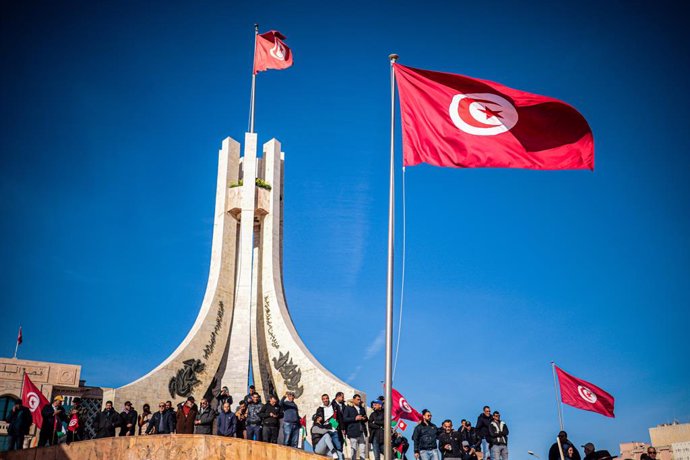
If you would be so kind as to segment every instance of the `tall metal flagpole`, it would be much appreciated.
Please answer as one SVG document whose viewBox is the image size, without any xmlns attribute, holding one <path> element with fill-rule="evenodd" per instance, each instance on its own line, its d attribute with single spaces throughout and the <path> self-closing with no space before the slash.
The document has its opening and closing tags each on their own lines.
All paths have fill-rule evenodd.
<svg viewBox="0 0 690 460">
<path fill-rule="evenodd" d="M 559 392 L 556 373 L 555 368 L 555 363 L 552 361 L 551 363 L 553 375 L 554 382 L 554 386 L 556 402 L 560 426 L 560 430 L 563 431 L 564 427 L 561 402 L 559 398 Z"/>
<path fill-rule="evenodd" d="M 249 133 L 254 133 L 254 125 L 255 103 L 255 97 L 256 77 L 256 73 L 254 67 L 256 60 L 256 47 L 258 32 L 258 23 L 255 23 L 254 26 L 255 31 L 254 50 L 254 57 L 252 65 L 252 82 L 251 91 L 250 114 L 250 118 Z"/>
<path fill-rule="evenodd" d="M 392 414 L 392 356 L 393 334 L 393 310 L 394 232 L 395 200 L 394 163 L 395 89 L 395 78 L 393 65 L 398 59 L 398 54 L 390 54 L 391 105 L 390 144 L 390 168 L 389 177 L 390 183 L 389 187 L 388 246 L 387 284 L 386 303 L 386 345 L 385 371 L 384 438 L 384 460 L 392 460 L 392 439 L 390 425 Z"/>
</svg>

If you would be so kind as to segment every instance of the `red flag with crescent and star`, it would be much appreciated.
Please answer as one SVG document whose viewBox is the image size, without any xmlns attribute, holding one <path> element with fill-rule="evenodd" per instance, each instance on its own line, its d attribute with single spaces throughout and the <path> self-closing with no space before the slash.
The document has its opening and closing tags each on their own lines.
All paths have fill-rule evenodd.
<svg viewBox="0 0 690 460">
<path fill-rule="evenodd" d="M 291 50 L 283 41 L 287 38 L 278 31 L 272 31 L 256 36 L 256 42 L 253 74 L 270 69 L 282 70 L 293 65 L 293 58 Z"/>
<path fill-rule="evenodd" d="M 403 135 L 403 164 L 409 166 L 425 163 L 437 166 L 471 168 L 482 167 L 539 169 L 543 170 L 594 169 L 594 153 L 592 132 L 585 118 L 571 106 L 559 100 L 510 88 L 494 82 L 453 74 L 411 68 L 395 63 L 394 67 L 400 101 Z"/>
<path fill-rule="evenodd" d="M 577 378 L 554 366 L 558 377 L 562 402 L 571 406 L 581 409 L 596 412 L 608 417 L 615 417 L 614 412 L 614 397 L 602 389 L 584 380 Z"/>
<path fill-rule="evenodd" d="M 403 419 L 418 422 L 422 420 L 422 416 L 419 412 L 412 408 L 405 398 L 394 388 L 391 388 L 392 392 L 392 397 L 391 401 L 392 405 L 391 410 L 392 418 L 395 420 Z"/>
<path fill-rule="evenodd" d="M 22 404 L 31 410 L 33 420 L 37 427 L 42 427 L 43 417 L 41 412 L 44 407 L 50 403 L 40 390 L 36 387 L 27 374 L 24 374 L 24 378 L 21 397 L 22 399 Z"/>
</svg>

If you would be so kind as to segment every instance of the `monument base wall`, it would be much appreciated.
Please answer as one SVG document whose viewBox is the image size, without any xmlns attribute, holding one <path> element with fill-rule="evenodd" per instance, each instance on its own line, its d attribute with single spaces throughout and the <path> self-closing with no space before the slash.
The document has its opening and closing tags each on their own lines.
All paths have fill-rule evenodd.
<svg viewBox="0 0 690 460">
<path fill-rule="evenodd" d="M 267 443 L 209 435 L 160 435 L 106 438 L 102 439 L 77 442 L 69 445 L 64 444 L 43 448 L 36 448 L 0 453 L 0 460 L 148 460 L 179 460 L 214 459 L 252 460 L 324 460 L 325 457 L 306 452 L 302 450 Z"/>
</svg>

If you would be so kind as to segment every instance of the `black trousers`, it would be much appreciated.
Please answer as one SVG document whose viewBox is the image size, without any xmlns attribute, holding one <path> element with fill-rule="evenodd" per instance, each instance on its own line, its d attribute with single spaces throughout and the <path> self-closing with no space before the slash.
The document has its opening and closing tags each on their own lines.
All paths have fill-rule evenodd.
<svg viewBox="0 0 690 460">
<path fill-rule="evenodd" d="M 19 450 L 23 449 L 24 439 L 24 435 L 10 435 L 8 436 L 9 440 L 8 450 Z"/>
<path fill-rule="evenodd" d="M 264 426 L 262 429 L 262 441 L 277 444 L 278 437 L 279 431 L 279 426 L 272 427 L 274 426 Z"/>
</svg>

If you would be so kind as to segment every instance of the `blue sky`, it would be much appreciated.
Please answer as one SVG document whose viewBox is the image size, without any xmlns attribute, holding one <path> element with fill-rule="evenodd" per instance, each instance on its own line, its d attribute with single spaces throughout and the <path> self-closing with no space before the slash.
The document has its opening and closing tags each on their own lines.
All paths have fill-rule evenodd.
<svg viewBox="0 0 690 460">
<path fill-rule="evenodd" d="M 17 325 L 25 327 L 21 358 L 82 364 L 88 385 L 119 386 L 145 374 L 175 349 L 193 323 L 205 289 L 210 251 L 218 147 L 226 135 L 242 141 L 247 125 L 254 21 L 285 34 L 296 59 L 292 69 L 259 74 L 256 127 L 261 142 L 278 137 L 286 154 L 285 227 L 285 286 L 291 313 L 304 342 L 332 372 L 373 396 L 381 392 L 385 295 L 389 84 L 388 53 L 397 52 L 402 64 L 494 80 L 519 89 L 555 97 L 572 104 L 588 119 L 595 136 L 596 171 L 448 170 L 423 165 L 407 169 L 407 265 L 403 333 L 395 385 L 417 409 L 430 408 L 436 421 L 476 417 L 485 403 L 501 411 L 510 428 L 512 458 L 525 457 L 528 449 L 544 455 L 558 430 L 550 360 L 616 396 L 616 419 L 564 407 L 565 425 L 575 443 L 591 442 L 615 452 L 619 442 L 648 439 L 648 427 L 675 419 L 690 421 L 690 371 L 687 336 L 690 268 L 687 109 L 688 42 L 680 8 L 675 2 L 294 2 L 4 2 L 1 22 L 0 187 L 0 288 L 3 293 L 0 354 L 12 356 Z M 398 208 L 397 291 L 399 295 L 402 216 Z"/>
</svg>

